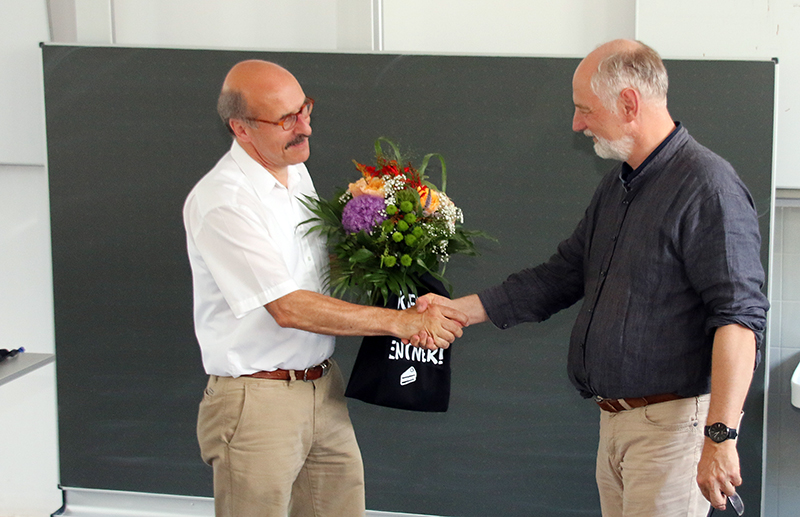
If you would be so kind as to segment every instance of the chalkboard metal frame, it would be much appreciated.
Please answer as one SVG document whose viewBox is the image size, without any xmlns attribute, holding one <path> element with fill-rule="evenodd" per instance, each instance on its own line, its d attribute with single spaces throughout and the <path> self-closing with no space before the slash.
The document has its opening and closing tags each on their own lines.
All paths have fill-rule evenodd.
<svg viewBox="0 0 800 517">
<path fill-rule="evenodd" d="M 194 432 L 197 405 L 205 382 L 191 321 L 191 282 L 181 218 L 181 206 L 188 191 L 229 147 L 230 139 L 213 110 L 221 81 L 232 64 L 251 57 L 281 62 L 298 77 L 307 94 L 316 99 L 309 166 L 320 194 L 327 196 L 356 176 L 350 159 L 370 160 L 374 138 L 387 135 L 415 153 L 440 152 L 447 158 L 448 192 L 465 213 L 467 226 L 491 232 L 500 242 L 484 244 L 478 260 L 454 258 L 447 269 L 459 295 L 489 287 L 514 271 L 544 261 L 578 221 L 597 183 L 612 164 L 594 157 L 589 139 L 571 132 L 571 77 L 578 59 L 189 50 L 45 45 L 43 51 L 51 209 L 61 475 L 62 486 L 200 496 L 211 495 L 211 470 L 200 462 Z M 566 348 L 575 311 L 569 309 L 538 325 L 525 325 L 502 332 L 488 325 L 470 328 L 454 349 L 452 409 L 443 415 L 420 414 L 375 407 L 351 400 L 351 414 L 365 459 L 369 509 L 458 516 L 501 515 L 507 516 L 597 514 L 599 507 L 593 478 L 598 409 L 578 396 L 565 376 Z M 716 61 L 668 61 L 671 112 L 701 142 L 730 161 L 750 188 L 761 213 L 764 265 L 768 263 L 775 69 L 772 62 Z M 761 367 L 750 392 L 740 447 L 745 481 L 742 491 L 749 508 L 757 508 L 761 490 L 761 451 L 764 375 Z M 357 339 L 339 339 L 335 356 L 348 374 L 358 346 Z"/>
</svg>

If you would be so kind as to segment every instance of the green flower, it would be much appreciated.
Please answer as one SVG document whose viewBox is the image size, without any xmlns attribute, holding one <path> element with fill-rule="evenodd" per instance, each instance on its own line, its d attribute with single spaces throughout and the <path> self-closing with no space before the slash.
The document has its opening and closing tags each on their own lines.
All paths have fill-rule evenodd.
<svg viewBox="0 0 800 517">
<path fill-rule="evenodd" d="M 473 238 L 486 235 L 481 232 L 464 230 L 460 225 L 463 220 L 462 213 L 445 194 L 446 174 L 444 159 L 437 153 L 426 154 L 419 169 L 403 157 L 395 144 L 382 137 L 375 141 L 375 165 L 354 164 L 365 182 L 384 181 L 387 186 L 383 198 L 376 198 L 378 214 L 382 214 L 381 221 L 374 224 L 375 231 L 348 232 L 343 221 L 345 207 L 354 199 L 349 190 L 340 190 L 333 199 L 305 198 L 302 203 L 315 215 L 306 222 L 312 223 L 312 231 L 327 239 L 331 254 L 331 263 L 326 280 L 334 297 L 346 297 L 354 301 L 384 305 L 391 294 L 401 296 L 421 287 L 421 277 L 429 274 L 449 285 L 442 276 L 447 259 L 454 254 L 476 255 Z M 425 173 L 431 157 L 441 162 L 442 189 L 438 190 L 428 181 Z M 381 148 L 392 147 L 388 154 Z"/>
</svg>

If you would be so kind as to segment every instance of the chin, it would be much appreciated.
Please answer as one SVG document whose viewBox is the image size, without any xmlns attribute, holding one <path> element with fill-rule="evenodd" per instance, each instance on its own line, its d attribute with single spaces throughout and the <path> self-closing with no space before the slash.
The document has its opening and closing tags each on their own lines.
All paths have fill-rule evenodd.
<svg viewBox="0 0 800 517">
<path fill-rule="evenodd" d="M 299 146 L 294 146 L 287 150 L 292 159 L 291 161 L 295 164 L 305 162 L 309 158 L 310 154 L 310 148 L 306 145 L 297 145 Z"/>
</svg>

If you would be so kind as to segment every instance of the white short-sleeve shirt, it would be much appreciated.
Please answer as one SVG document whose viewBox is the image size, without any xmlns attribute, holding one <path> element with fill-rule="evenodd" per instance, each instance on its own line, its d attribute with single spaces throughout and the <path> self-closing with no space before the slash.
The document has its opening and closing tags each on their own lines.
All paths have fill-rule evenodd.
<svg viewBox="0 0 800 517">
<path fill-rule="evenodd" d="M 249 373 L 279 369 L 304 369 L 318 364 L 331 356 L 334 346 L 334 337 L 279 326 L 263 305 L 299 289 L 323 293 L 324 277 L 329 265 L 324 240 L 316 233 L 306 235 L 308 224 L 298 228 L 298 224 L 313 216 L 300 201 L 304 196 L 317 197 L 311 178 L 304 164 L 290 166 L 287 189 L 234 141 L 231 149 L 194 187 L 184 204 L 184 220 L 187 236 L 187 248 L 193 276 L 195 329 L 207 374 L 236 377 Z"/>
</svg>

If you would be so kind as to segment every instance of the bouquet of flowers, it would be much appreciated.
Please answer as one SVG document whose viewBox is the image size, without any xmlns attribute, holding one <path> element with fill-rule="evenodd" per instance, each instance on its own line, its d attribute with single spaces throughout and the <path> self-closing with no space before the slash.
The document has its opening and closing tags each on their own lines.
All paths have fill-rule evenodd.
<svg viewBox="0 0 800 517">
<path fill-rule="evenodd" d="M 391 293 L 400 297 L 409 293 L 417 294 L 417 288 L 422 286 L 420 278 L 427 273 L 444 283 L 450 292 L 450 285 L 442 276 L 450 255 L 457 253 L 476 255 L 474 236 L 486 236 L 483 232 L 466 230 L 462 227 L 463 213 L 446 194 L 446 168 L 444 159 L 438 152 L 425 155 L 418 169 L 403 160 L 398 147 L 383 136 L 375 141 L 376 165 L 365 165 L 353 160 L 362 177 L 331 200 L 307 198 L 304 202 L 316 217 L 307 221 L 315 224 L 308 230 L 323 232 L 332 251 L 329 285 L 334 297 L 348 296 L 354 301 L 385 305 Z M 442 183 L 440 189 L 427 180 L 425 173 L 430 159 L 436 157 L 441 163 Z M 382 141 L 391 147 L 393 155 L 388 157 L 382 150 Z"/>
</svg>

